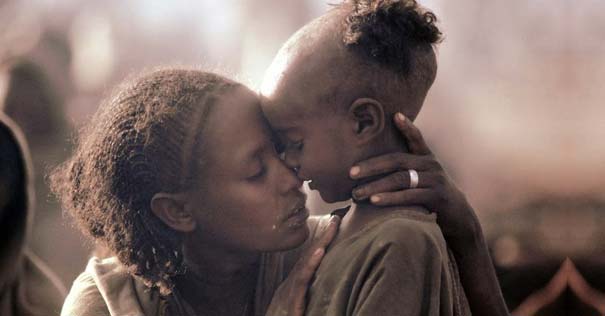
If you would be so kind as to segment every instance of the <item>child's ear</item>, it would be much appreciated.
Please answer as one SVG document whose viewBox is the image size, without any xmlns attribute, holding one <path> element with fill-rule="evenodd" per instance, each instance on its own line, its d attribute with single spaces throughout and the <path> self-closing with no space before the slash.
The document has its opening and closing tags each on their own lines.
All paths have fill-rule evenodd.
<svg viewBox="0 0 605 316">
<path fill-rule="evenodd" d="M 165 193 L 161 192 L 154 195 L 151 201 L 151 209 L 153 213 L 165 223 L 165 224 L 174 229 L 181 232 L 192 232 L 196 226 L 196 222 L 190 211 L 185 207 L 186 203 L 186 195 L 182 193 Z"/>
<path fill-rule="evenodd" d="M 359 98 L 354 101 L 349 108 L 348 114 L 353 120 L 353 126 L 354 132 L 359 141 L 363 143 L 369 142 L 382 133 L 385 127 L 385 121 L 384 108 L 382 104 L 376 100 L 371 98 Z"/>
</svg>

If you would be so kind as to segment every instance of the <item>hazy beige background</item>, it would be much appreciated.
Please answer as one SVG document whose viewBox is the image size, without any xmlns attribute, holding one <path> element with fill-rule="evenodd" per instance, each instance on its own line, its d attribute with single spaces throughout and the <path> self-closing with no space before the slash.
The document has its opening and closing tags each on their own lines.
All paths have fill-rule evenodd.
<svg viewBox="0 0 605 316">
<path fill-rule="evenodd" d="M 430 0 L 420 2 L 437 12 L 446 39 L 439 47 L 439 71 L 437 79 L 417 123 L 453 178 L 467 194 L 499 252 L 496 258 L 504 266 L 519 265 L 533 254 L 522 247 L 525 242 L 534 243 L 540 251 L 558 256 L 568 253 L 599 254 L 603 247 L 603 205 L 598 202 L 584 210 L 573 210 L 584 201 L 602 201 L 605 197 L 605 110 L 601 101 L 605 98 L 605 2 L 596 0 Z M 108 88 L 131 72 L 161 64 L 198 64 L 232 75 L 254 87 L 258 86 L 264 71 L 279 47 L 296 29 L 329 7 L 324 0 L 285 1 L 281 0 L 163 1 L 107 1 L 51 0 L 5 1 L 0 2 L 0 59 L 6 68 L 14 57 L 27 56 L 43 66 L 54 86 L 64 98 L 67 117 L 71 127 L 84 123 Z M 86 251 L 78 234 L 60 216 L 60 212 L 49 198 L 39 202 L 32 245 L 58 272 L 68 285 L 84 266 Z M 64 158 L 66 150 L 43 158 L 51 165 Z M 540 237 L 520 239 L 518 232 Z M 561 200 L 565 210 L 553 215 Z M 0 87 L 7 81 L 0 76 Z M 37 170 L 40 177 L 45 170 Z"/>
</svg>

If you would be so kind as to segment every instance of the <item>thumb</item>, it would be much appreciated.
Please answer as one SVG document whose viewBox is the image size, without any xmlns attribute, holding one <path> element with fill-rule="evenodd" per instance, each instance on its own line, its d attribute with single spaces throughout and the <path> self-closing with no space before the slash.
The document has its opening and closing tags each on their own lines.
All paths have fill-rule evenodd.
<svg viewBox="0 0 605 316">
<path fill-rule="evenodd" d="M 306 308 L 306 295 L 309 284 L 325 253 L 324 248 L 317 248 L 305 263 L 304 261 L 299 271 L 295 271 L 296 275 L 293 286 L 291 296 L 293 304 L 292 316 L 303 316 Z"/>
</svg>

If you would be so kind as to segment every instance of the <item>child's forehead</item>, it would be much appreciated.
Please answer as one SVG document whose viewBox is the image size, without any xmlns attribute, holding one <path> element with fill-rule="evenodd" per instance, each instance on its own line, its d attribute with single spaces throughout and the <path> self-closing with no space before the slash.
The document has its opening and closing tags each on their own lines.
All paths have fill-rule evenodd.
<svg viewBox="0 0 605 316">
<path fill-rule="evenodd" d="M 294 115 L 286 116 L 282 116 L 275 120 L 270 121 L 271 127 L 277 134 L 281 134 L 296 135 L 303 134 L 310 129 L 321 125 L 322 119 L 316 115 L 311 115 L 310 113 L 304 114 L 297 113 Z"/>
<path fill-rule="evenodd" d="M 335 113 L 315 104 L 311 105 L 294 101 L 264 108 L 264 112 L 271 127 L 275 131 L 279 133 L 289 132 L 290 133 L 297 132 L 305 129 L 310 126 L 318 126 L 322 125 L 326 118 L 336 115 Z"/>
</svg>

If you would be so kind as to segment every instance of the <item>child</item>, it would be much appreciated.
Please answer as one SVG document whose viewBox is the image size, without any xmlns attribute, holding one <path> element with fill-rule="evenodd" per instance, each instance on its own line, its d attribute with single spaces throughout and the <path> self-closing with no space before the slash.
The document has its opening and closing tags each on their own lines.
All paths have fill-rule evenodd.
<svg viewBox="0 0 605 316">
<path fill-rule="evenodd" d="M 301 179 L 310 181 L 309 188 L 318 190 L 327 203 L 351 199 L 351 190 L 362 183 L 350 179 L 349 171 L 358 161 L 398 150 L 402 144 L 390 119 L 396 112 L 403 112 L 411 121 L 416 117 L 435 78 L 437 66 L 433 45 L 441 39 L 441 33 L 435 25 L 435 16 L 419 7 L 415 1 L 388 1 L 384 0 L 344 3 L 301 29 L 281 49 L 270 68 L 262 88 L 264 112 L 285 143 L 285 162 L 296 170 Z M 422 208 L 378 207 L 366 201 L 357 201 L 346 210 L 339 233 L 317 271 L 315 280 L 310 289 L 306 315 L 459 315 L 468 313 L 468 308 L 455 266 L 434 215 Z M 403 181 L 418 195 L 424 194 L 423 188 L 440 179 L 424 171 L 431 168 L 418 162 Z"/>
</svg>

